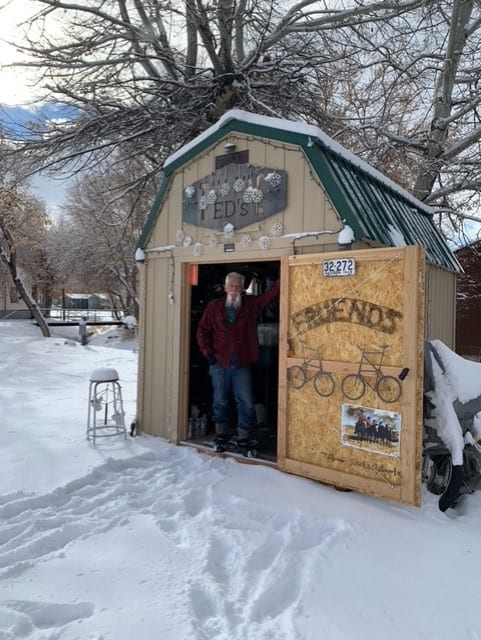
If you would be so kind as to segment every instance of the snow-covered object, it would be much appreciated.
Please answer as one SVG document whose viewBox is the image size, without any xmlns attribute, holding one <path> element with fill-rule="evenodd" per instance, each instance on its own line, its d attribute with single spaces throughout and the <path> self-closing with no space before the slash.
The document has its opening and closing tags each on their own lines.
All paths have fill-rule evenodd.
<svg viewBox="0 0 481 640">
<path fill-rule="evenodd" d="M 452 457 L 452 461 L 454 465 L 461 465 L 463 461 L 463 456 L 464 440 L 461 427 L 453 405 L 455 399 L 455 394 L 447 376 L 443 372 L 435 358 L 431 354 L 432 362 L 432 372 L 435 385 L 435 389 L 427 394 L 431 401 L 434 407 L 432 413 L 435 420 L 433 425 L 437 433 L 450 452 Z"/>
<path fill-rule="evenodd" d="M 388 225 L 388 232 L 392 242 L 393 246 L 398 247 L 403 247 L 407 244 L 401 231 L 392 225 Z"/>
<path fill-rule="evenodd" d="M 461 465 L 463 460 L 463 450 L 465 442 L 460 423 L 453 404 L 457 401 L 464 404 L 481 396 L 481 363 L 474 362 L 461 357 L 450 349 L 441 340 L 432 340 L 431 344 L 439 357 L 442 367 L 431 353 L 431 362 L 434 390 L 428 392 L 427 395 L 434 406 L 433 413 L 435 420 L 434 426 L 439 436 L 446 445 L 451 453 L 454 465 Z M 477 437 L 481 425 L 478 415 L 473 422 L 473 435 Z"/>
<path fill-rule="evenodd" d="M 451 350 L 440 340 L 432 340 L 431 343 L 440 357 L 455 399 L 459 399 L 460 402 L 464 403 L 481 395 L 481 363 L 465 359 Z"/>
<path fill-rule="evenodd" d="M 124 317 L 123 322 L 126 328 L 130 330 L 134 330 L 137 325 L 137 322 L 135 317 L 130 315 Z"/>
<path fill-rule="evenodd" d="M 90 376 L 90 382 L 105 382 L 116 381 L 119 379 L 119 375 L 116 369 L 110 368 L 98 368 L 93 371 Z"/>
<path fill-rule="evenodd" d="M 353 243 L 355 239 L 354 233 L 351 227 L 346 224 L 340 232 L 338 238 L 338 245 L 348 245 Z"/>
<path fill-rule="evenodd" d="M 176 245 L 170 244 L 172 245 L 168 245 L 160 246 L 147 250 L 150 252 L 155 253 L 161 253 L 168 252 L 172 251 L 177 248 Z"/>
<path fill-rule="evenodd" d="M 138 262 L 144 262 L 145 260 L 145 253 L 141 248 L 137 248 L 135 252 L 135 261 Z"/>
</svg>

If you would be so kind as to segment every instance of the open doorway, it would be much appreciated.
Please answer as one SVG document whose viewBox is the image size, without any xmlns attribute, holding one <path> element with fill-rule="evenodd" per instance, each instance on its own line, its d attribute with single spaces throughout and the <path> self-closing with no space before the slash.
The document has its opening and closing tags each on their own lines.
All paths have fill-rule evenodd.
<svg viewBox="0 0 481 640">
<path fill-rule="evenodd" d="M 188 441 L 203 446 L 212 446 L 215 433 L 212 418 L 212 390 L 208 364 L 197 347 L 196 334 L 198 325 L 206 306 L 210 300 L 222 296 L 225 277 L 229 272 L 235 271 L 245 276 L 246 295 L 258 295 L 271 288 L 279 277 L 280 261 L 254 262 L 231 263 L 198 265 L 197 284 L 191 284 L 190 374 L 189 381 L 189 416 Z M 258 445 L 258 457 L 275 462 L 277 449 L 278 358 L 279 326 L 279 302 L 275 301 L 261 312 L 258 327 L 258 336 L 260 348 L 259 357 L 252 369 L 252 376 L 255 411 L 255 423 L 253 427 Z M 233 417 L 229 428 L 234 436 L 236 432 L 236 416 L 235 403 L 232 402 Z"/>
</svg>

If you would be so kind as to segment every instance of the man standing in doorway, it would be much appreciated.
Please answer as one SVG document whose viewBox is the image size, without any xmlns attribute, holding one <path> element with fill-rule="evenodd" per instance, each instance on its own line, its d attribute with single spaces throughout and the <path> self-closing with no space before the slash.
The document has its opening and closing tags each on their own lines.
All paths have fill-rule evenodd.
<svg viewBox="0 0 481 640">
<path fill-rule="evenodd" d="M 245 295 L 244 276 L 234 271 L 226 275 L 224 287 L 225 295 L 221 298 L 209 302 L 200 321 L 197 332 L 197 339 L 200 350 L 210 365 L 209 370 L 213 387 L 213 417 L 216 433 L 216 450 L 224 451 L 228 440 L 228 425 L 231 417 L 230 392 L 232 391 L 237 408 L 238 445 L 240 449 L 247 449 L 250 438 L 250 430 L 254 421 L 254 405 L 251 376 L 251 365 L 257 360 L 259 353 L 257 330 L 260 312 L 279 296 L 279 281 L 269 290 L 258 296 Z"/>
</svg>

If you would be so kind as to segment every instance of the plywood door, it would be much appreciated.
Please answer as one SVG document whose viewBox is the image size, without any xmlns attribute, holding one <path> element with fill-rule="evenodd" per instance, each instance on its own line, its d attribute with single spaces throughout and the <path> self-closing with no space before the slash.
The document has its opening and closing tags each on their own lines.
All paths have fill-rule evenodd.
<svg viewBox="0 0 481 640">
<path fill-rule="evenodd" d="M 424 252 L 419 246 L 293 256 L 282 258 L 281 273 L 280 361 L 278 435 L 278 465 L 284 470 L 335 485 L 415 505 L 420 505 L 422 417 L 422 372 L 424 297 Z M 350 261 L 356 270 L 350 275 L 325 276 L 324 263 L 328 261 Z"/>
</svg>

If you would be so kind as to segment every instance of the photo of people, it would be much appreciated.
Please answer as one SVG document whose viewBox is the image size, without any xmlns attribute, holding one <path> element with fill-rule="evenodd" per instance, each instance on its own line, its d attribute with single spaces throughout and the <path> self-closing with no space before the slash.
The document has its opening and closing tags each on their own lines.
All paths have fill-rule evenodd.
<svg viewBox="0 0 481 640">
<path fill-rule="evenodd" d="M 399 457 L 400 453 L 401 414 L 384 410 L 349 404 L 342 404 L 342 413 L 341 442 L 344 445 L 361 449 L 368 451 L 393 457 Z"/>
</svg>

